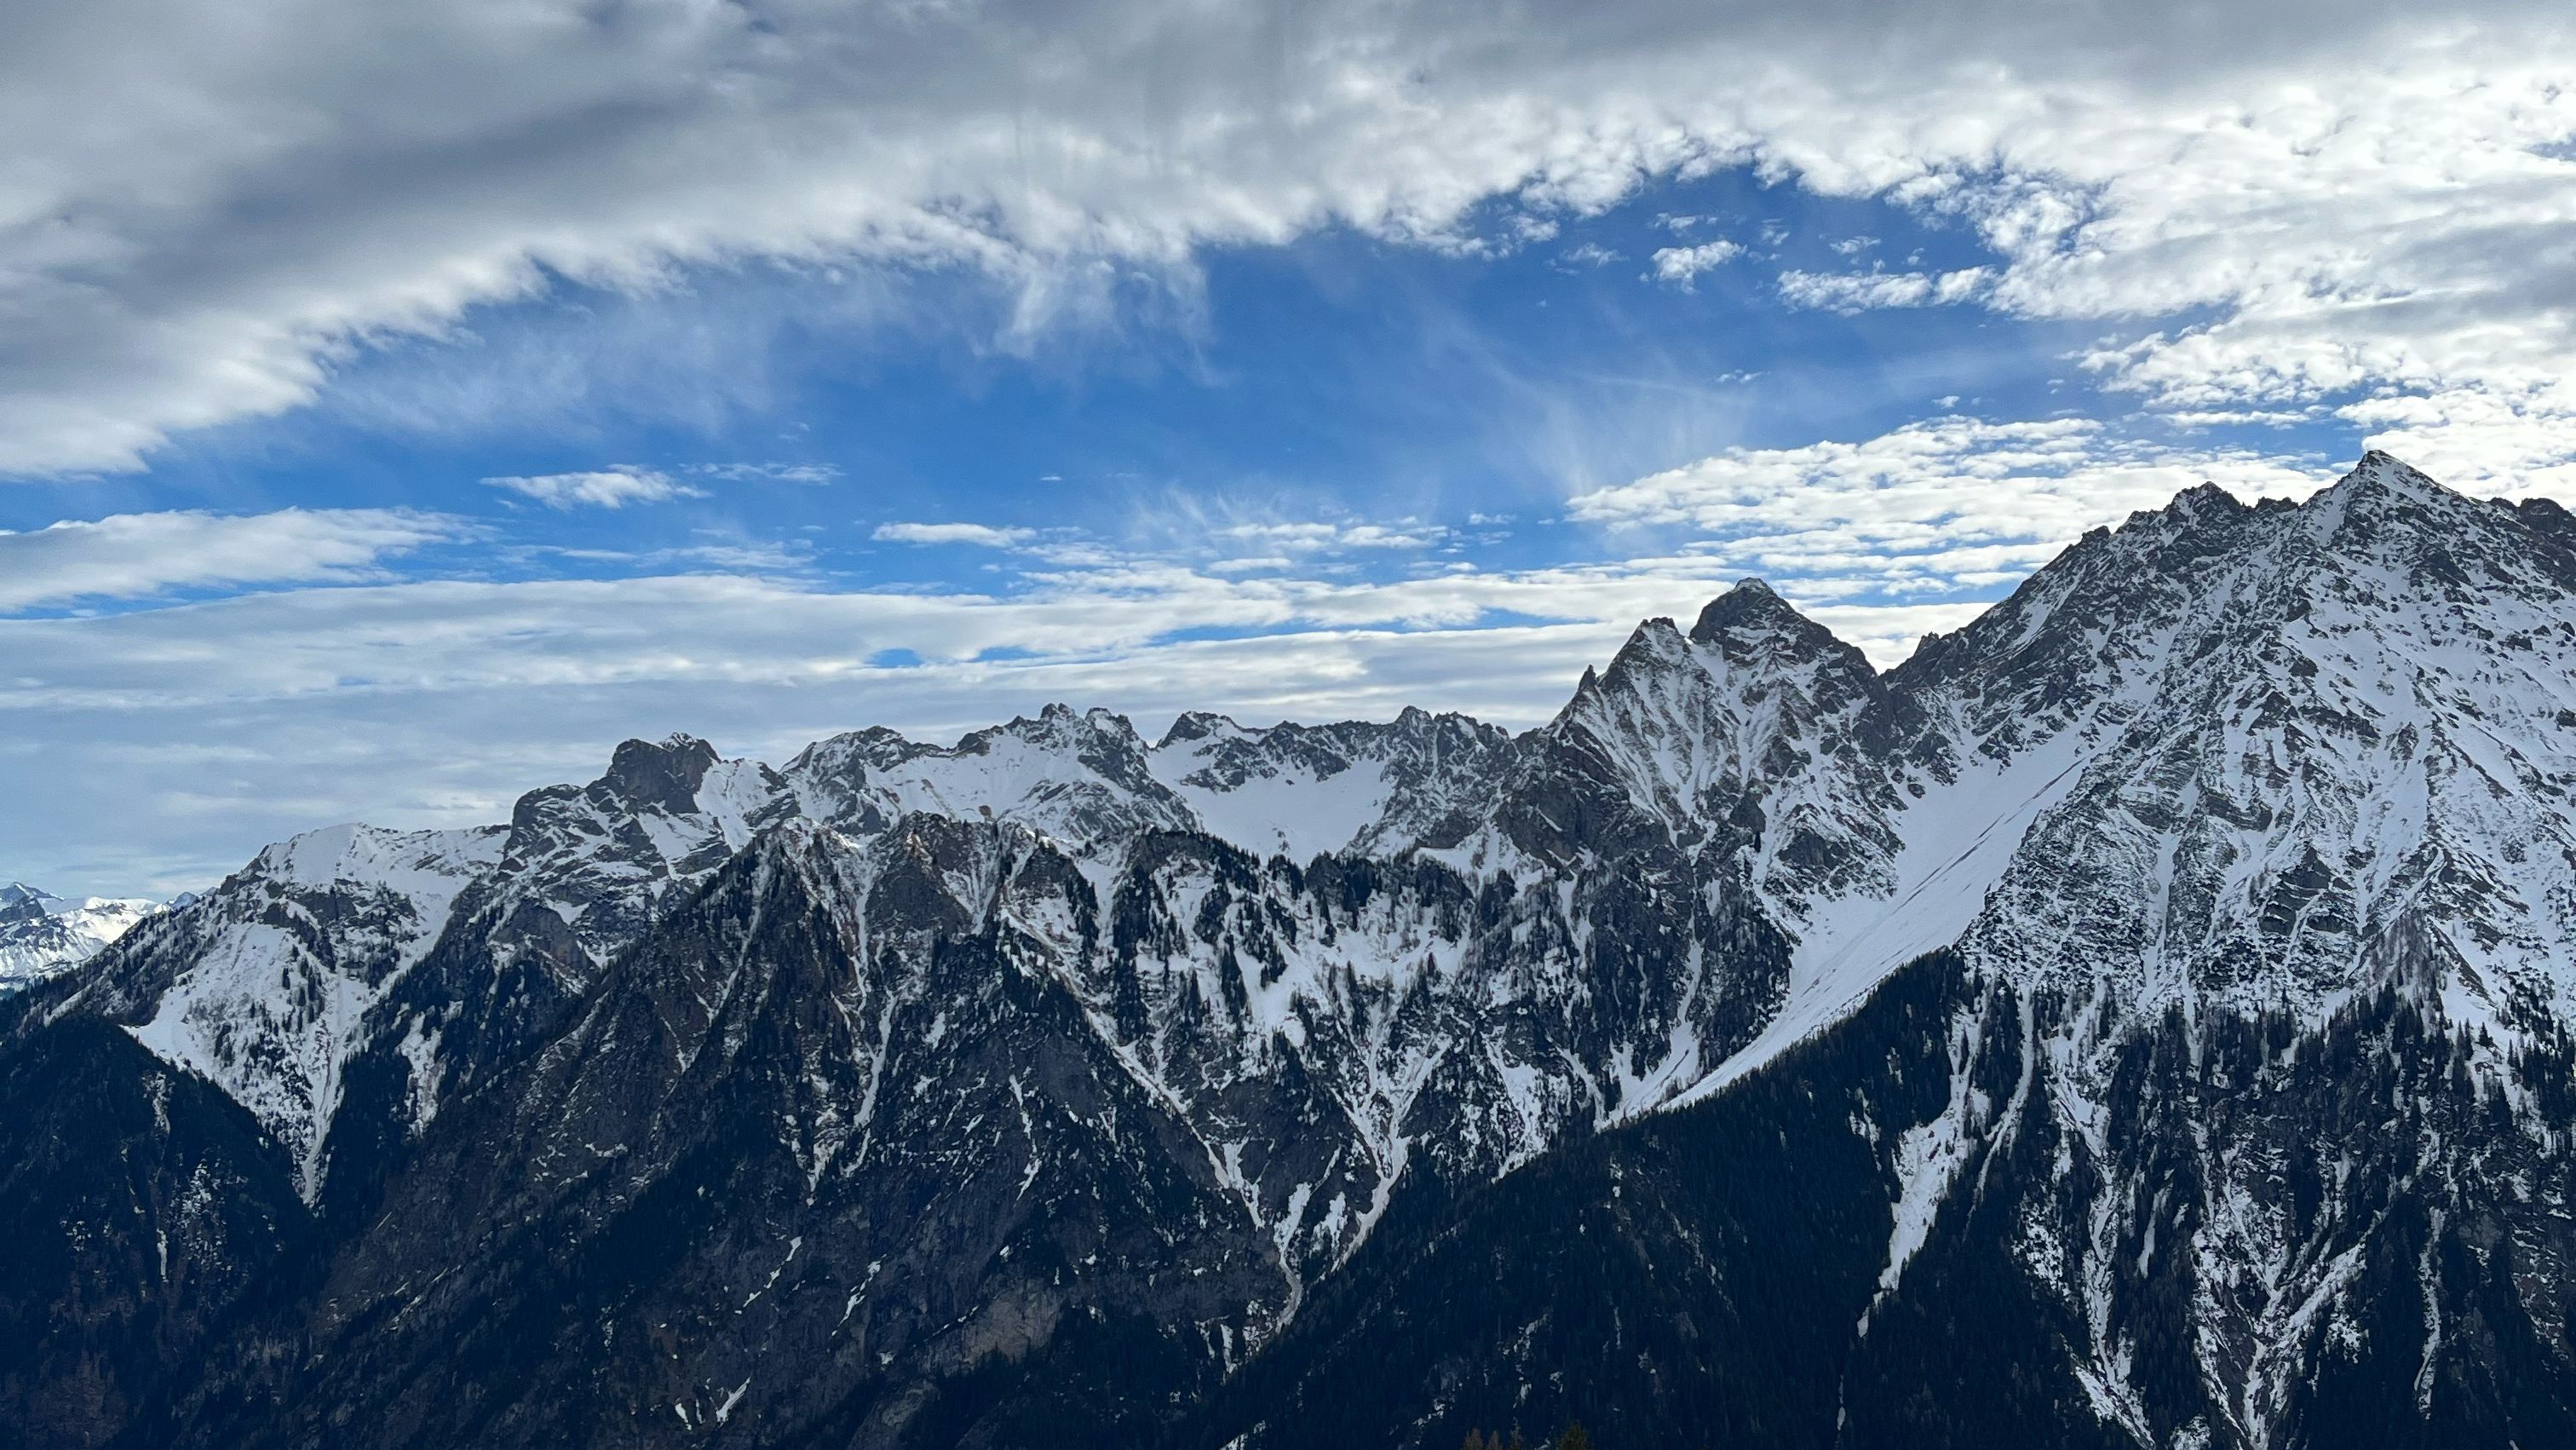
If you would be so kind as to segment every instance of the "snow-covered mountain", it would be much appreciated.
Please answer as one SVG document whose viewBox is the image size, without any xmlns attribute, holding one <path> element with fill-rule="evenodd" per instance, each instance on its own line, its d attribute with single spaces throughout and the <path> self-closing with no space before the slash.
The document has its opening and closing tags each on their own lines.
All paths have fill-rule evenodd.
<svg viewBox="0 0 2576 1450">
<path fill-rule="evenodd" d="M 79 964 L 126 933 L 143 918 L 161 909 L 162 903 L 140 898 L 62 898 L 20 883 L 0 885 L 0 993 L 10 992 Z"/>
<path fill-rule="evenodd" d="M 364 1422 L 389 1445 L 735 1438 L 868 1444 L 1448 1442 L 1534 1414 L 1627 1424 L 1640 1444 L 1760 1423 L 1772 1442 L 1922 1443 L 1921 1405 L 1977 1392 L 2068 1444 L 2327 1444 L 2359 1422 L 2535 1445 L 2576 1411 L 2567 1306 L 2576 903 L 2576 521 L 2552 504 L 2472 502 L 2379 454 L 2309 501 L 2249 504 L 2210 486 L 2085 538 L 1988 613 L 1885 673 L 1751 579 L 1679 625 L 1649 620 L 1549 723 L 1518 736 L 1454 715 L 1263 729 L 1192 713 L 1150 743 L 1119 715 L 1054 707 L 939 747 L 875 728 L 822 740 L 775 770 L 685 737 L 622 744 L 598 781 L 531 792 L 503 826 L 408 835 L 347 826 L 298 838 L 18 1001 L 0 1028 L 22 1045 L 103 1017 L 142 1058 L 83 1037 L 76 1055 L 210 1081 L 245 1117 L 222 1171 L 311 1220 L 297 1285 L 200 1328 L 223 1363 L 302 1364 L 157 1405 L 174 1437 L 300 1440 Z M 1625 1333 L 1618 1301 L 1585 1296 L 1637 1275 L 1659 1318 L 1624 1359 L 1581 1347 Z M 1537 1273 L 1568 1246 L 1511 1205 L 1539 1202 L 1623 1258 Z M 1795 1370 L 1747 1382 L 1711 1346 L 1807 1345 Z M 1744 1303 L 1781 1245 L 1818 1277 Z M 148 1185 L 114 1213 L 175 1213 Z"/>
</svg>

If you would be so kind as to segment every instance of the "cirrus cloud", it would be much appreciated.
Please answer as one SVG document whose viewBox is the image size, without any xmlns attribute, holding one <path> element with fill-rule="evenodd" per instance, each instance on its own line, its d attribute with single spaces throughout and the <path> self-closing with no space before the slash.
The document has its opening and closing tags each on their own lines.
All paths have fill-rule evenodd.
<svg viewBox="0 0 2576 1450">
<path fill-rule="evenodd" d="M 118 515 L 21 532 L 0 531 L 0 613 L 92 601 L 141 599 L 189 588 L 355 582 L 381 578 L 378 562 L 431 545 L 473 538 L 475 527 L 456 518 L 404 510 L 289 510 L 246 516 L 180 511 Z"/>
<path fill-rule="evenodd" d="M 585 506 L 617 510 L 631 504 L 704 497 L 703 491 L 681 483 L 659 470 L 620 466 L 607 469 L 532 476 L 499 476 L 482 479 L 483 484 L 525 496 L 559 512 Z"/>
</svg>

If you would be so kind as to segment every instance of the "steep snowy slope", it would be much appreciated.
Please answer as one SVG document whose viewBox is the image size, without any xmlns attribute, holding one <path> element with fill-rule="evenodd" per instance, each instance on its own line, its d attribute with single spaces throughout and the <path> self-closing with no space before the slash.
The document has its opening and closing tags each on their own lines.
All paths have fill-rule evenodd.
<svg viewBox="0 0 2576 1450">
<path fill-rule="evenodd" d="M 317 1189 L 322 1140 L 340 1098 L 343 1065 L 358 1045 L 367 1009 L 435 943 L 459 894 L 499 856 L 497 830 L 396 833 L 359 825 L 320 830 L 270 848 L 195 904 L 148 921 L 90 964 L 68 999 L 68 1008 L 129 1023 L 136 1038 L 166 1061 L 202 1074 L 246 1108 L 290 1153 L 307 1196 Z"/>
<path fill-rule="evenodd" d="M 2093 748 L 2070 792 L 2040 819 L 1968 939 L 1971 956 L 2030 980 L 2106 990 L 2147 1012 L 2176 1000 L 2286 1006 L 2311 1020 L 2406 969 L 2430 972 L 2453 1022 L 2510 1031 L 2571 1014 L 2576 996 L 2568 949 L 2576 914 L 2576 674 L 2576 552 L 2525 511 L 2467 500 L 2377 455 L 2298 510 L 2255 512 L 2214 497 L 2141 523 L 2133 557 L 2104 566 L 2131 576 L 2181 552 L 2205 569 L 2186 608 L 2126 615 L 2130 658 L 2059 695 L 2096 695 Z M 2066 635 L 2062 600 L 1993 615 L 2041 640 Z M 1955 671 L 1986 641 L 1964 637 L 1947 654 Z M 1953 696 L 1963 681 L 1926 670 Z"/>
<path fill-rule="evenodd" d="M 2476 503 L 2379 454 L 2306 503 L 2247 505 L 2211 486 L 2085 539 L 1964 630 L 1928 639 L 1882 686 L 1910 715 L 1834 801 L 1894 801 L 1879 817 L 1886 867 L 1786 893 L 1779 915 L 1798 940 L 1788 1011 L 1722 1082 L 1850 1007 L 1889 971 L 1922 952 L 1957 943 L 1973 963 L 2076 994 L 2099 992 L 2146 1013 L 2174 1001 L 2291 1007 L 2313 1024 L 2406 964 L 2433 975 L 2454 1020 L 2509 1032 L 2576 1010 L 2576 819 L 2567 808 L 2576 759 L 2576 533 L 2553 504 Z"/>
<path fill-rule="evenodd" d="M 1182 714 L 1151 754 L 1150 767 L 1195 810 L 1201 829 L 1257 855 L 1284 854 L 1301 864 L 1320 854 L 1346 851 L 1388 856 L 1415 844 L 1438 848 L 1453 845 L 1482 821 L 1516 752 L 1508 732 L 1461 715 L 1408 708 L 1390 723 L 1349 722 L 1247 729 L 1222 716 L 1196 712 Z"/>
<path fill-rule="evenodd" d="M 694 885 L 766 825 L 793 812 L 776 775 L 752 762 L 719 762 L 706 744 L 679 736 L 660 744 L 627 741 L 599 781 L 532 792 L 518 803 L 509 827 L 399 834 L 362 826 L 335 827 L 274 846 L 187 908 L 154 920 L 96 961 L 67 1004 L 130 1024 L 146 1047 L 221 1084 L 291 1150 L 308 1200 L 323 1191 L 328 1143 L 353 1063 L 366 1054 L 399 1056 L 408 1082 L 399 1104 L 369 1103 L 371 1112 L 400 1111 L 399 1132 L 434 1115 L 452 1073 L 471 1078 L 488 1058 L 514 1060 L 595 977 L 601 965 L 647 926 L 675 885 Z"/>
</svg>

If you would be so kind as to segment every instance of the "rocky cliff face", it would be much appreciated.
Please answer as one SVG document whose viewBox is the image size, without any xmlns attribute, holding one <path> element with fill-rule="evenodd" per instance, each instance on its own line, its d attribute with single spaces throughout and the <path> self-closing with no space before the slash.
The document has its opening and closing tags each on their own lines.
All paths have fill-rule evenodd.
<svg viewBox="0 0 2576 1450">
<path fill-rule="evenodd" d="M 2576 1402 L 2567 1215 L 2576 972 L 2576 523 L 2550 505 L 2474 503 L 2377 454 L 2306 504 L 2244 504 L 2212 487 L 2088 537 L 1977 621 L 1884 675 L 1754 580 L 1710 604 L 1688 630 L 1650 620 L 1550 723 L 1519 737 L 1453 715 L 1266 730 L 1190 714 L 1150 744 L 1117 715 L 1055 708 L 940 748 L 876 729 L 823 740 L 776 771 L 685 738 L 625 744 L 597 782 L 531 792 L 505 827 L 405 835 L 344 827 L 295 840 L 6 1007 L 7 1116 L 74 1111 L 20 1066 L 73 1040 L 129 1097 L 182 1081 L 230 1124 L 217 1180 L 245 1248 L 211 1309 L 168 1338 L 149 1284 L 110 1299 L 86 1371 L 40 1370 L 14 1405 L 79 1403 L 82 1434 L 203 1443 L 560 1444 L 1454 1443 L 1467 1429 L 1591 1422 L 1604 1442 L 1919 1443 L 2021 1425 L 2078 1444 L 2549 1443 Z M 198 1155 L 134 1157 L 139 1222 L 197 1199 Z M 87 1294 L 98 1268 L 43 1259 L 12 1284 L 19 1303 Z"/>
</svg>

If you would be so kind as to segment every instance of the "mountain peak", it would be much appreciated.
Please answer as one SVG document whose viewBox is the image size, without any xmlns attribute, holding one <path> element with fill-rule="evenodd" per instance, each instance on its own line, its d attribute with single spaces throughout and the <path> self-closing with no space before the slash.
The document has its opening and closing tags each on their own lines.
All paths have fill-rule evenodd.
<svg viewBox="0 0 2576 1450">
<path fill-rule="evenodd" d="M 1106 757 L 1141 762 L 1148 747 L 1126 716 L 1100 706 L 1081 711 L 1062 703 L 1049 703 L 1034 719 L 1020 716 L 1005 726 L 972 734 L 959 741 L 959 750 L 985 754 L 1000 740 L 1012 740 L 1040 750 L 1068 753 L 1071 757 L 1095 765 Z"/>
<path fill-rule="evenodd" d="M 2498 579 L 2521 548 L 2497 530 L 2510 520 L 2523 526 L 2509 529 L 2512 538 L 2536 542 L 2549 534 L 2540 519 L 2471 500 L 2383 451 L 2372 450 L 2343 477 L 2299 506 L 2296 515 L 2313 545 L 2348 567 L 2358 562 L 2436 582 L 2453 604 L 2467 602 L 2483 585 L 2471 581 Z"/>
<path fill-rule="evenodd" d="M 2211 516 L 2230 517 L 2243 513 L 2248 507 L 2231 492 L 2214 482 L 2205 480 L 2178 493 L 2167 508 L 2167 512 L 2178 514 L 2195 522 Z"/>
<path fill-rule="evenodd" d="M 1690 639 L 1704 643 L 1720 630 L 1752 622 L 1778 623 L 1792 621 L 1807 623 L 1797 610 L 1758 577 L 1746 577 L 1705 605 L 1690 632 Z"/>
<path fill-rule="evenodd" d="M 695 810 L 695 795 L 706 774 L 720 757 L 709 742 L 685 734 L 675 733 L 656 743 L 632 738 L 617 745 L 608 770 L 599 783 L 635 805 L 656 807 L 674 815 Z"/>
<path fill-rule="evenodd" d="M 1212 735 L 1241 733 L 1241 727 L 1228 716 L 1216 712 L 1189 710 L 1177 716 L 1158 744 L 1158 749 L 1206 738 Z"/>
<path fill-rule="evenodd" d="M 1693 644 L 1719 652 L 1731 665 L 1747 665 L 1761 655 L 1801 660 L 1830 657 L 1845 660 L 1867 674 L 1875 674 L 1857 649 L 1805 615 L 1758 578 L 1747 578 L 1706 605 L 1688 635 Z"/>
<path fill-rule="evenodd" d="M 1130 721 L 1117 712 L 1101 707 L 1079 710 L 1065 702 L 1048 702 L 1035 718 L 1018 717 L 1004 730 L 1013 735 L 1027 739 L 1047 738 L 1068 739 L 1084 735 L 1106 735 L 1123 739 L 1139 739 Z"/>
<path fill-rule="evenodd" d="M 2079 547 L 2090 545 L 2098 548 L 2114 537 L 2122 541 L 2120 551 L 2135 547 L 2160 548 L 2173 540 L 2215 525 L 2230 524 L 2252 511 L 2252 507 L 2215 482 L 2204 481 L 2179 492 L 2162 507 L 2135 510 L 2115 528 L 2100 526 L 2086 532 Z"/>
<path fill-rule="evenodd" d="M 2382 448 L 2370 448 L 2344 477 L 2344 483 L 2356 479 L 2369 479 L 2389 487 L 2404 487 L 2421 492 L 2450 492 L 2432 479 L 2432 475 Z"/>
<path fill-rule="evenodd" d="M 2348 473 L 2309 500 L 2308 507 L 2314 511 L 2351 513 L 2377 510 L 2393 505 L 2441 505 L 2465 503 L 2467 498 L 2390 454 L 2376 449 L 2367 451 Z"/>
<path fill-rule="evenodd" d="M 1642 671 L 1657 672 L 1687 660 L 1689 653 L 1688 643 L 1676 623 L 1671 618 L 1658 616 L 1640 621 L 1599 679 L 1602 686 L 1613 688 Z"/>
</svg>

